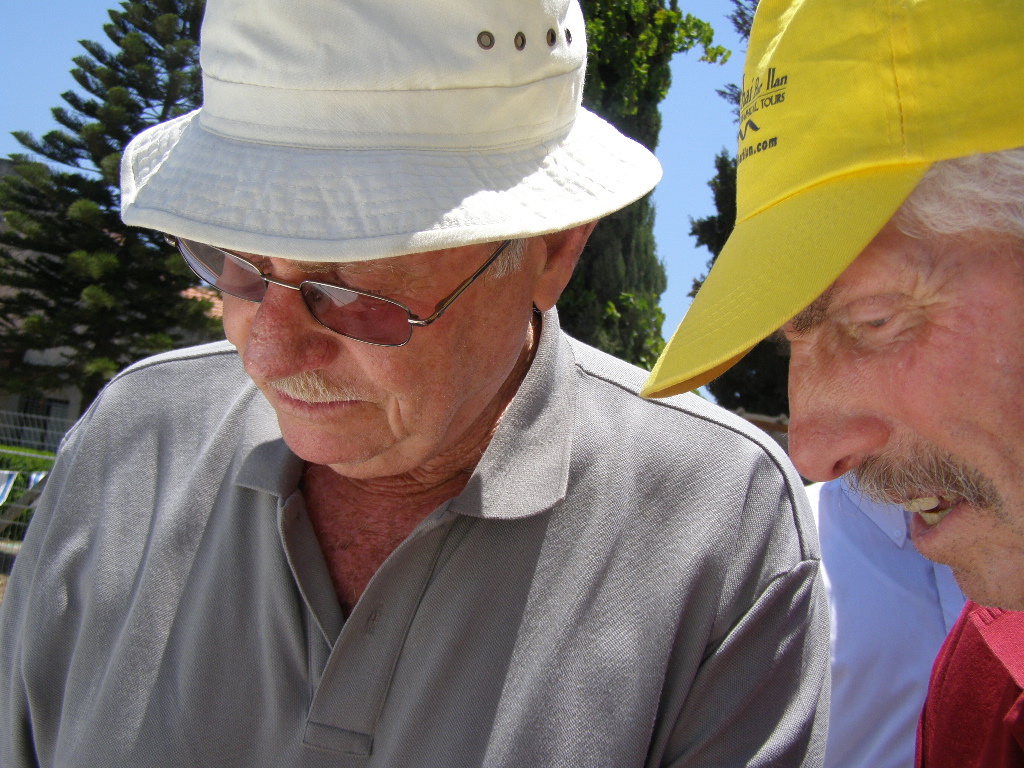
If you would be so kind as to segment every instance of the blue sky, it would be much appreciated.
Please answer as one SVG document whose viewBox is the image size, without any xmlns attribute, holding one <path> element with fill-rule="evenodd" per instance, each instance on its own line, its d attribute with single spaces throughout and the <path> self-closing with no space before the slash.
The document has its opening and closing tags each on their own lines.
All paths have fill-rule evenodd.
<svg viewBox="0 0 1024 768">
<path fill-rule="evenodd" d="M 728 0 L 679 0 L 683 11 L 710 22 L 716 30 L 716 42 L 731 48 L 734 57 L 724 66 L 701 63 L 694 52 L 677 56 L 673 62 L 673 86 L 662 105 L 663 125 L 658 153 L 666 174 L 654 195 L 657 211 L 655 234 L 659 255 L 666 265 L 670 284 L 660 303 L 666 314 L 665 335 L 668 339 L 686 311 L 692 278 L 703 272 L 709 255 L 704 248 L 696 248 L 689 234 L 689 219 L 715 212 L 707 182 L 713 175 L 713 157 L 724 146 L 735 152 L 735 127 L 729 105 L 715 94 L 715 88 L 741 79 L 743 51 L 739 40 L 725 16 L 732 7 Z M 108 8 L 116 6 L 116 0 L 0 0 L 0 133 L 0 157 L 22 149 L 9 132 L 22 129 L 40 135 L 55 127 L 49 109 L 62 103 L 59 94 L 76 86 L 69 73 L 72 57 L 82 54 L 78 39 L 106 40 L 102 30 Z"/>
</svg>

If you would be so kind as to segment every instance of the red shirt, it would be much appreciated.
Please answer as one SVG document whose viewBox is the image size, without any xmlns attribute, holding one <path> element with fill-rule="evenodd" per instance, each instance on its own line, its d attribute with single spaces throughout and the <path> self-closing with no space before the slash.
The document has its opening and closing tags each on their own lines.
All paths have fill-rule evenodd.
<svg viewBox="0 0 1024 768">
<path fill-rule="evenodd" d="M 920 768 L 1024 768 L 1024 656 L 1024 613 L 984 607 L 968 601 L 941 649 L 933 667 L 928 694 L 919 724 L 916 765 Z"/>
</svg>

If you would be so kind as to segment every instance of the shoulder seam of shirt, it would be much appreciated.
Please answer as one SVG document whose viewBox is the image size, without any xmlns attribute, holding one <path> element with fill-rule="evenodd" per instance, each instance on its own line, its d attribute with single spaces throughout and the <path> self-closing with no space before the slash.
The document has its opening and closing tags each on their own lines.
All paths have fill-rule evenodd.
<svg viewBox="0 0 1024 768">
<path fill-rule="evenodd" d="M 747 439 L 747 440 L 761 448 L 764 453 L 771 457 L 776 466 L 785 474 L 774 453 L 767 443 L 770 439 L 766 434 L 763 439 L 753 433 L 749 433 L 723 421 L 718 421 L 705 415 L 696 412 L 677 402 L 670 402 L 671 398 L 663 399 L 644 398 L 621 382 L 584 367 L 577 360 L 576 367 L 582 374 L 609 384 L 643 401 L 659 407 L 665 407 L 727 430 Z M 752 431 L 758 428 L 751 426 Z"/>
<path fill-rule="evenodd" d="M 643 398 L 635 391 L 622 382 L 584 366 L 577 356 L 573 362 L 577 370 L 583 375 L 609 384 L 630 395 L 659 407 L 664 407 L 727 430 L 745 439 L 759 448 L 762 455 L 770 460 L 782 482 L 791 507 L 790 514 L 793 520 L 794 528 L 800 540 L 800 550 L 805 562 L 820 562 L 820 558 L 810 557 L 805 534 L 797 520 L 797 504 L 794 485 L 775 451 L 781 451 L 780 447 L 772 448 L 767 444 L 771 439 L 765 434 L 763 438 L 723 421 L 718 421 L 705 415 L 696 412 L 677 402 L 670 402 L 675 398 L 657 399 Z M 758 428 L 751 426 L 751 431 Z"/>
<path fill-rule="evenodd" d="M 188 347 L 159 354 L 136 362 L 121 371 L 110 380 L 109 384 L 121 378 L 155 367 L 167 364 L 225 355 L 237 355 L 237 349 L 225 341 L 220 341 L 198 346 Z"/>
<path fill-rule="evenodd" d="M 665 407 L 727 430 L 746 439 L 761 449 L 772 461 L 782 476 L 786 479 L 786 473 L 774 452 L 766 442 L 771 439 L 766 435 L 763 439 L 756 435 L 737 428 L 732 425 L 722 421 L 718 421 L 703 414 L 697 413 L 678 403 L 671 402 L 667 399 L 656 399 L 642 398 L 639 394 L 620 382 L 583 367 L 577 362 L 576 367 L 582 374 L 594 379 L 603 381 L 635 397 L 656 406 Z"/>
<path fill-rule="evenodd" d="M 105 390 L 115 382 L 139 372 L 162 365 L 182 361 L 218 356 L 228 354 L 237 355 L 236 349 L 227 340 L 187 347 L 162 353 L 137 361 L 119 372 L 106 383 L 102 389 L 63 437 L 58 448 L 58 454 L 90 420 L 94 411 L 99 405 Z"/>
</svg>

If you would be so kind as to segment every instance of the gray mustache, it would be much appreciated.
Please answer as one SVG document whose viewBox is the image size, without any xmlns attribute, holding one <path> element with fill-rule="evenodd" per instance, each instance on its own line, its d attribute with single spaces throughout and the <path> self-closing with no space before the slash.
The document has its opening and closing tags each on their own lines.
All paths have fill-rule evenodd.
<svg viewBox="0 0 1024 768">
<path fill-rule="evenodd" d="M 317 371 L 305 371 L 268 383 L 271 387 L 291 398 L 310 403 L 322 403 L 352 400 L 362 400 L 369 399 L 358 391 L 348 386 L 329 381 L 323 374 Z"/>
<path fill-rule="evenodd" d="M 908 456 L 896 456 L 884 454 L 869 457 L 853 473 L 854 484 L 861 493 L 878 502 L 902 505 L 916 498 L 933 496 L 957 503 L 963 501 L 973 506 L 994 509 L 1002 508 L 1002 500 L 993 482 L 979 471 L 951 455 L 927 446 L 920 446 Z"/>
</svg>

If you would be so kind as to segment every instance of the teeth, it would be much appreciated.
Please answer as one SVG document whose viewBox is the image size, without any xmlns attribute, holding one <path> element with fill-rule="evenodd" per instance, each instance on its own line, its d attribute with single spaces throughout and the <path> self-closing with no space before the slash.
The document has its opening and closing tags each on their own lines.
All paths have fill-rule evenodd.
<svg viewBox="0 0 1024 768">
<path fill-rule="evenodd" d="M 937 525 L 950 511 L 951 507 L 948 508 L 931 512 L 918 510 L 919 516 L 930 526 Z"/>
<path fill-rule="evenodd" d="M 920 513 L 928 510 L 932 510 L 940 504 L 938 497 L 931 496 L 911 500 L 903 505 L 907 511 Z"/>
</svg>

